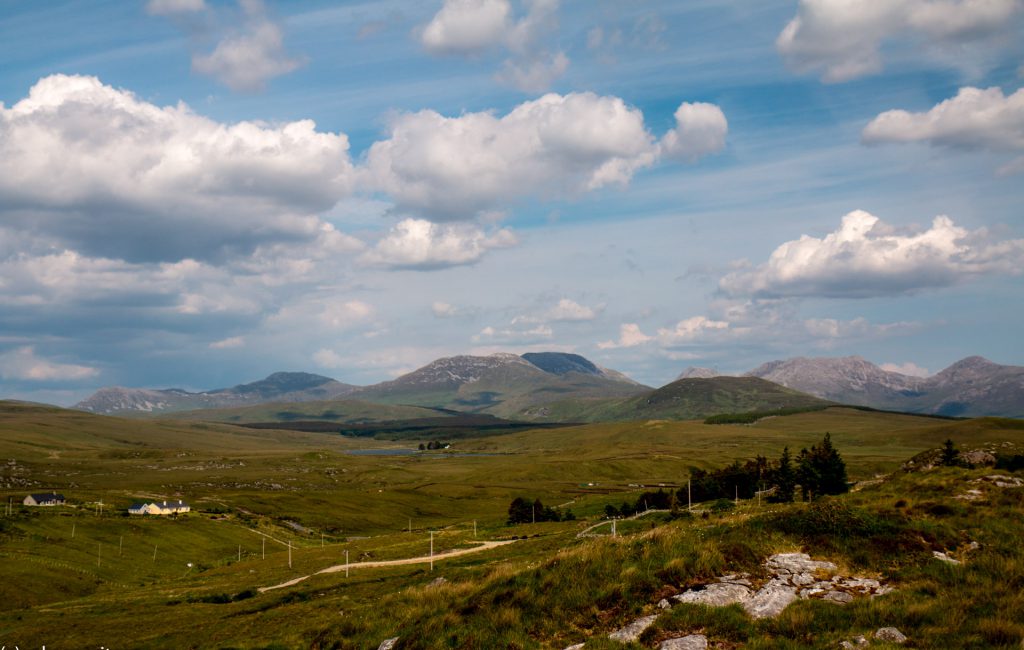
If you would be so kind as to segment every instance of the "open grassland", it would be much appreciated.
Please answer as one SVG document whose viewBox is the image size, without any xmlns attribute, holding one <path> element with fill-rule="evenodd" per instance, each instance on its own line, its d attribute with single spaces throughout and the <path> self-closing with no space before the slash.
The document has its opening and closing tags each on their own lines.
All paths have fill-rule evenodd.
<svg viewBox="0 0 1024 650">
<path fill-rule="evenodd" d="M 886 525 L 844 537 L 807 535 L 778 521 L 767 505 L 743 504 L 735 514 L 669 522 L 663 514 L 620 524 L 620 539 L 576 538 L 579 531 L 597 522 L 605 505 L 634 499 L 641 485 L 684 485 L 689 467 L 711 468 L 760 453 L 776 458 L 782 447 L 810 446 L 828 430 L 856 479 L 896 470 L 902 461 L 951 437 L 962 447 L 1002 441 L 1024 443 L 1024 423 L 994 419 L 950 421 L 836 408 L 734 426 L 668 421 L 590 425 L 457 441 L 452 450 L 404 456 L 352 456 L 352 449 L 405 445 L 325 434 L 243 429 L 225 425 L 119 419 L 38 407 L 6 405 L 0 411 L 0 478 L 4 503 L 14 497 L 14 515 L 0 519 L 1 582 L 0 643 L 55 647 L 366 648 L 400 633 L 403 647 L 563 647 L 607 631 L 653 605 L 667 585 L 677 589 L 728 570 L 755 570 L 768 552 L 805 548 L 857 569 L 888 575 L 902 587 L 894 595 L 845 607 L 800 602 L 775 621 L 754 623 L 735 610 L 674 609 L 663 627 L 716 630 L 722 640 L 751 647 L 823 647 L 852 630 L 889 623 L 916 635 L 918 647 L 1019 647 L 1022 579 L 1020 492 L 996 493 L 974 505 L 951 499 L 977 472 L 950 470 L 897 478 L 842 499 Z M 425 563 L 315 575 L 293 587 L 262 593 L 256 591 L 342 563 L 347 549 L 351 562 L 412 558 L 429 554 L 429 530 L 435 530 L 435 552 L 471 547 L 483 540 L 525 538 L 505 546 L 442 561 L 432 573 Z M 582 521 L 504 526 L 506 509 L 513 496 L 541 497 L 545 504 L 572 510 Z M 123 509 L 136 497 L 186 498 L 196 511 L 176 519 L 128 518 Z M 933 644 L 952 629 L 941 615 L 941 593 L 955 587 L 955 605 L 973 613 L 956 645 Z M 983 544 L 977 556 L 961 569 L 929 564 L 930 550 L 957 550 L 967 537 Z M 75 507 L 29 509 L 17 505 L 26 492 L 62 490 Z M 439 574 L 450 581 L 441 587 L 424 586 Z M 781 509 L 796 514 L 807 508 L 798 503 Z"/>
<path fill-rule="evenodd" d="M 235 423 L 284 422 L 306 420 L 352 424 L 373 422 L 446 417 L 447 413 L 441 410 L 423 407 L 394 404 L 379 404 L 356 400 L 338 399 L 334 400 L 293 403 L 273 403 L 242 407 L 210 409 L 174 413 L 172 417 L 178 420 Z M 168 417 L 164 414 L 159 417 Z"/>
</svg>

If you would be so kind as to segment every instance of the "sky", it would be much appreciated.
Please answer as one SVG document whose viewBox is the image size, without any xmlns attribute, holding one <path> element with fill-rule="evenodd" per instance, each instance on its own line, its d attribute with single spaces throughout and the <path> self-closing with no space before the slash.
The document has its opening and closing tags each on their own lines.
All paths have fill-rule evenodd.
<svg viewBox="0 0 1024 650">
<path fill-rule="evenodd" d="M 799 356 L 861 356 L 888 369 L 924 376 L 975 353 L 1004 364 L 1024 364 L 1020 325 L 1024 311 L 1024 0 L 688 0 L 440 0 L 360 2 L 225 0 L 0 0 L 0 397 L 71 405 L 103 386 L 210 389 L 252 381 L 276 371 L 315 372 L 360 386 L 388 380 L 446 355 L 572 351 L 656 387 L 693 365 L 738 374 L 770 360 Z"/>
</svg>

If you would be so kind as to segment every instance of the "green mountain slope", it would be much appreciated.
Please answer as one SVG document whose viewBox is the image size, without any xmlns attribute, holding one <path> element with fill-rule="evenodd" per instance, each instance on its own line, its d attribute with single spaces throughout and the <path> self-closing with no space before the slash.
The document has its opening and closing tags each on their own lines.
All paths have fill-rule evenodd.
<svg viewBox="0 0 1024 650">
<path fill-rule="evenodd" d="M 535 421 L 582 421 L 586 422 L 661 419 L 697 419 L 717 414 L 824 406 L 831 402 L 761 379 L 752 377 L 715 377 L 677 380 L 663 387 L 640 395 L 617 399 L 578 399 L 560 400 L 534 407 L 525 408 L 517 415 Z"/>
</svg>

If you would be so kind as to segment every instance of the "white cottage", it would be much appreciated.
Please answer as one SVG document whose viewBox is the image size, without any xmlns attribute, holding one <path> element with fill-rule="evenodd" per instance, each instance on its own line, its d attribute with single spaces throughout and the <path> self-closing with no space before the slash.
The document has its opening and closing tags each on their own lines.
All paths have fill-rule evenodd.
<svg viewBox="0 0 1024 650">
<path fill-rule="evenodd" d="M 50 493 L 45 493 L 31 494 L 25 497 L 23 501 L 23 505 L 30 506 L 56 506 L 65 504 L 65 497 L 61 494 L 52 492 Z"/>
<path fill-rule="evenodd" d="M 190 504 L 179 499 L 175 501 L 168 501 L 138 502 L 129 507 L 128 514 L 141 515 L 149 514 L 156 515 L 168 515 L 185 513 L 190 512 Z"/>
</svg>

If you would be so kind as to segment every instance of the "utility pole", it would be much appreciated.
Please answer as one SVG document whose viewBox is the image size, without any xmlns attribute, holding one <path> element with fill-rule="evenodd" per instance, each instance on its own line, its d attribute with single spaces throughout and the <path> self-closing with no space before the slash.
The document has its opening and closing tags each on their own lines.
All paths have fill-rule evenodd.
<svg viewBox="0 0 1024 650">
<path fill-rule="evenodd" d="M 321 546 L 323 549 L 324 545 L 324 534 L 322 531 L 321 536 Z"/>
<path fill-rule="evenodd" d="M 735 500 L 735 505 L 738 506 L 738 485 L 735 486 L 735 497 L 734 502 Z"/>
<path fill-rule="evenodd" d="M 411 518 L 409 518 L 408 521 L 408 531 L 410 535 L 412 532 L 411 522 Z"/>
<path fill-rule="evenodd" d="M 349 552 L 347 549 L 344 551 L 345 555 L 345 575 L 347 579 L 349 576 Z"/>
<path fill-rule="evenodd" d="M 98 545 L 97 566 L 99 567 L 101 564 L 101 550 L 102 546 L 100 542 Z"/>
<path fill-rule="evenodd" d="M 430 570 L 433 571 L 433 565 L 434 543 L 434 531 L 430 531 Z"/>
<path fill-rule="evenodd" d="M 262 559 L 265 560 L 265 552 L 266 538 L 262 536 Z"/>
<path fill-rule="evenodd" d="M 73 526 L 71 538 L 74 539 L 75 535 L 76 523 L 73 523 Z"/>
<path fill-rule="evenodd" d="M 291 570 L 292 567 L 292 546 L 290 540 L 288 543 L 288 565 Z"/>
<path fill-rule="evenodd" d="M 153 557 L 153 561 L 155 562 L 157 558 L 157 550 L 158 546 L 156 545 L 154 545 Z"/>
<path fill-rule="evenodd" d="M 688 479 L 688 512 L 692 510 L 692 498 L 691 479 Z"/>
<path fill-rule="evenodd" d="M 238 549 L 238 562 L 242 561 L 241 560 L 241 547 L 239 544 Z"/>
<path fill-rule="evenodd" d="M 478 521 L 474 520 L 474 538 L 478 537 L 477 536 L 477 522 Z"/>
</svg>

